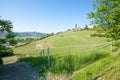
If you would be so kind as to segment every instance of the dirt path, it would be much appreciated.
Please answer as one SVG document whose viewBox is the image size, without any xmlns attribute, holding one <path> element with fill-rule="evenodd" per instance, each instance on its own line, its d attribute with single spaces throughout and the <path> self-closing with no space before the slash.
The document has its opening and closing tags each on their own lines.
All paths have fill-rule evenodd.
<svg viewBox="0 0 120 80">
<path fill-rule="evenodd" d="M 38 76 L 37 72 L 31 68 L 28 64 L 29 63 L 23 62 L 17 62 L 19 63 L 14 63 L 2 65 L 0 65 L 0 80 L 37 80 Z"/>
</svg>

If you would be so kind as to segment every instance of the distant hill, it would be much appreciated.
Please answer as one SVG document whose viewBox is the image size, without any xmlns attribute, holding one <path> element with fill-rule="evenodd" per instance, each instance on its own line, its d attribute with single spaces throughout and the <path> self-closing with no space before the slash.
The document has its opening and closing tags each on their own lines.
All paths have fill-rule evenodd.
<svg viewBox="0 0 120 80">
<path fill-rule="evenodd" d="M 43 36 L 48 35 L 46 33 L 34 32 L 13 32 L 17 35 L 15 36 Z"/>
<path fill-rule="evenodd" d="M 13 32 L 17 35 L 15 36 L 44 36 L 48 34 L 46 33 L 34 32 Z M 0 36 L 5 36 L 9 33 L 6 32 L 0 32 Z"/>
</svg>

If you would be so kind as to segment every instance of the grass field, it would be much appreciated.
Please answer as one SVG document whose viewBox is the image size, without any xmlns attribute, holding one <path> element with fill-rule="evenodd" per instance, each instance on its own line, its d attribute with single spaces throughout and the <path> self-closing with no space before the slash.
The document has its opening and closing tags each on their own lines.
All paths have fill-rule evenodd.
<svg viewBox="0 0 120 80">
<path fill-rule="evenodd" d="M 84 68 L 78 71 L 74 72 L 72 79 L 75 80 L 81 80 L 79 79 L 86 80 L 119 80 L 120 78 L 119 74 L 120 76 L 120 60 L 119 62 L 120 58 L 120 54 L 117 55 L 111 56 L 110 56 L 106 58 L 100 60 L 92 64 L 91 64 Z"/>
<path fill-rule="evenodd" d="M 71 78 L 73 80 L 114 80 L 119 80 L 118 74 L 119 76 L 120 72 L 118 71 L 120 66 L 118 65 L 120 64 L 119 62 L 120 58 L 119 57 L 120 55 L 110 55 L 111 51 L 111 47 L 106 38 L 100 37 L 89 37 L 91 36 L 89 35 L 94 33 L 94 31 L 87 31 L 83 30 L 85 31 L 68 31 L 58 34 L 48 37 L 42 40 L 32 42 L 32 43 L 19 47 L 15 47 L 14 50 L 15 54 L 27 54 L 31 53 L 33 55 L 37 55 L 32 57 L 27 57 L 20 59 L 19 60 L 19 61 L 23 61 L 30 62 L 30 65 L 36 69 L 39 73 L 43 75 L 44 74 L 49 73 L 61 75 L 62 74 L 66 75 L 67 73 L 67 77 L 69 74 L 70 78 L 68 80 Z M 45 48 L 44 52 L 47 53 L 47 47 L 50 47 L 50 61 L 48 61 L 48 54 L 44 54 L 43 58 L 40 54 L 39 55 L 41 49 Z M 111 76 L 114 74 L 116 74 L 116 76 Z M 111 74 L 108 74 L 109 73 Z"/>
<path fill-rule="evenodd" d="M 74 72 L 87 66 L 90 64 L 94 63 L 94 62 L 104 58 L 108 56 L 109 56 L 109 49 L 107 46 L 106 48 L 98 50 L 94 48 L 89 49 L 89 50 L 82 51 L 76 50 L 78 51 L 69 52 L 71 53 L 65 52 L 63 54 L 63 52 L 55 54 L 56 53 L 51 53 L 49 62 L 48 59 L 48 57 L 47 56 L 39 57 L 40 56 L 34 57 L 26 57 L 19 60 L 22 61 L 30 62 L 30 65 L 33 67 L 37 68 L 37 70 L 40 74 L 44 75 L 42 74 L 47 73 L 49 72 L 53 74 L 57 74 L 59 75 L 63 74 L 69 76 L 67 75 L 72 75 Z"/>
<path fill-rule="evenodd" d="M 38 50 L 49 47 L 52 48 L 67 47 L 75 46 L 80 45 L 84 45 L 97 44 L 107 42 L 107 39 L 106 38 L 94 37 L 89 37 L 91 36 L 89 35 L 94 33 L 94 31 L 75 31 L 77 32 L 73 31 L 67 31 L 62 33 L 46 38 L 42 40 L 35 41 L 27 45 L 15 48 L 14 47 L 15 54 L 20 54 L 18 53 L 20 50 L 23 51 L 22 54 L 26 51 L 28 51 L 32 49 L 32 50 L 36 50 L 36 49 Z"/>
</svg>

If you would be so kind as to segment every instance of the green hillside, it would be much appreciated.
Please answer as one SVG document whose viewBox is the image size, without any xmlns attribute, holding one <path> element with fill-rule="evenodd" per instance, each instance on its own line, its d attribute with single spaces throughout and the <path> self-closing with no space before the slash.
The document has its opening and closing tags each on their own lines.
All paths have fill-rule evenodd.
<svg viewBox="0 0 120 80">
<path fill-rule="evenodd" d="M 15 47 L 14 50 L 15 54 L 27 54 L 31 53 L 32 55 L 36 54 L 38 54 L 33 57 L 25 57 L 19 60 L 22 61 L 30 62 L 30 65 L 36 69 L 39 73 L 43 75 L 45 73 L 46 73 L 52 76 L 52 80 L 54 76 L 55 77 L 56 74 L 61 76 L 62 75 L 66 75 L 67 79 L 68 80 L 70 79 L 75 80 L 118 80 L 120 79 L 119 76 L 120 75 L 119 68 L 120 67 L 119 64 L 120 64 L 119 60 L 120 60 L 119 56 L 120 56 L 119 54 L 115 55 L 110 55 L 111 51 L 111 45 L 108 43 L 106 38 L 100 37 L 91 37 L 90 35 L 94 33 L 94 31 L 88 31 L 85 30 L 81 31 L 67 31 L 62 33 L 56 34 L 52 36 L 46 38 L 42 40 L 36 41 L 26 45 L 24 45 L 20 47 Z M 46 47 L 50 47 L 50 63 L 48 60 L 47 51 Z M 45 52 L 44 56 L 40 56 L 39 54 L 36 53 L 40 53 L 41 48 L 42 49 L 45 48 L 44 52 Z M 111 75 L 115 74 L 114 75 L 114 76 Z M 69 76 L 71 77 L 68 77 Z"/>
<path fill-rule="evenodd" d="M 73 31 L 68 31 L 63 33 L 50 37 L 45 40 L 50 42 L 48 43 L 50 43 L 55 47 L 71 46 L 78 45 L 83 45 L 96 44 L 105 42 L 106 40 L 104 37 L 103 39 L 96 37 L 98 38 L 93 37 L 95 38 L 91 37 L 90 38 L 90 34 L 93 34 L 95 32 L 93 31 L 75 31 L 77 32 Z"/>
<path fill-rule="evenodd" d="M 94 37 L 89 37 L 91 36 L 89 35 L 94 33 L 94 31 L 67 31 L 65 32 L 51 36 L 42 40 L 37 41 L 30 43 L 30 44 L 15 48 L 14 50 L 16 55 L 19 50 L 25 51 L 23 50 L 27 51 L 25 50 L 32 50 L 30 49 L 36 50 L 36 49 L 38 50 L 49 47 L 54 48 L 62 47 L 73 46 L 82 45 L 97 44 L 107 42 L 106 38 Z"/>
<path fill-rule="evenodd" d="M 112 56 L 110 56 L 106 58 L 100 60 L 92 64 L 91 64 L 84 68 L 78 71 L 74 72 L 72 79 L 75 80 L 82 80 L 80 79 L 85 80 L 120 80 L 120 54 Z"/>
</svg>

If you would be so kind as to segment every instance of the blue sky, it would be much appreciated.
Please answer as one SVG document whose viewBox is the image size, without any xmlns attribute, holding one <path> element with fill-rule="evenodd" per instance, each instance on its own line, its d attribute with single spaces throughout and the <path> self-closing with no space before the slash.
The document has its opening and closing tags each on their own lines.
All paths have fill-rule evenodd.
<svg viewBox="0 0 120 80">
<path fill-rule="evenodd" d="M 87 13 L 92 11 L 92 0 L 0 0 L 0 15 L 3 19 L 7 19 L 13 22 L 13 31 L 21 32 L 28 31 L 44 32 L 47 33 L 63 31 L 73 28 L 74 25 L 77 24 L 81 27 L 84 27 L 85 25 L 90 23 L 90 21 L 91 20 L 87 19 Z"/>
</svg>

